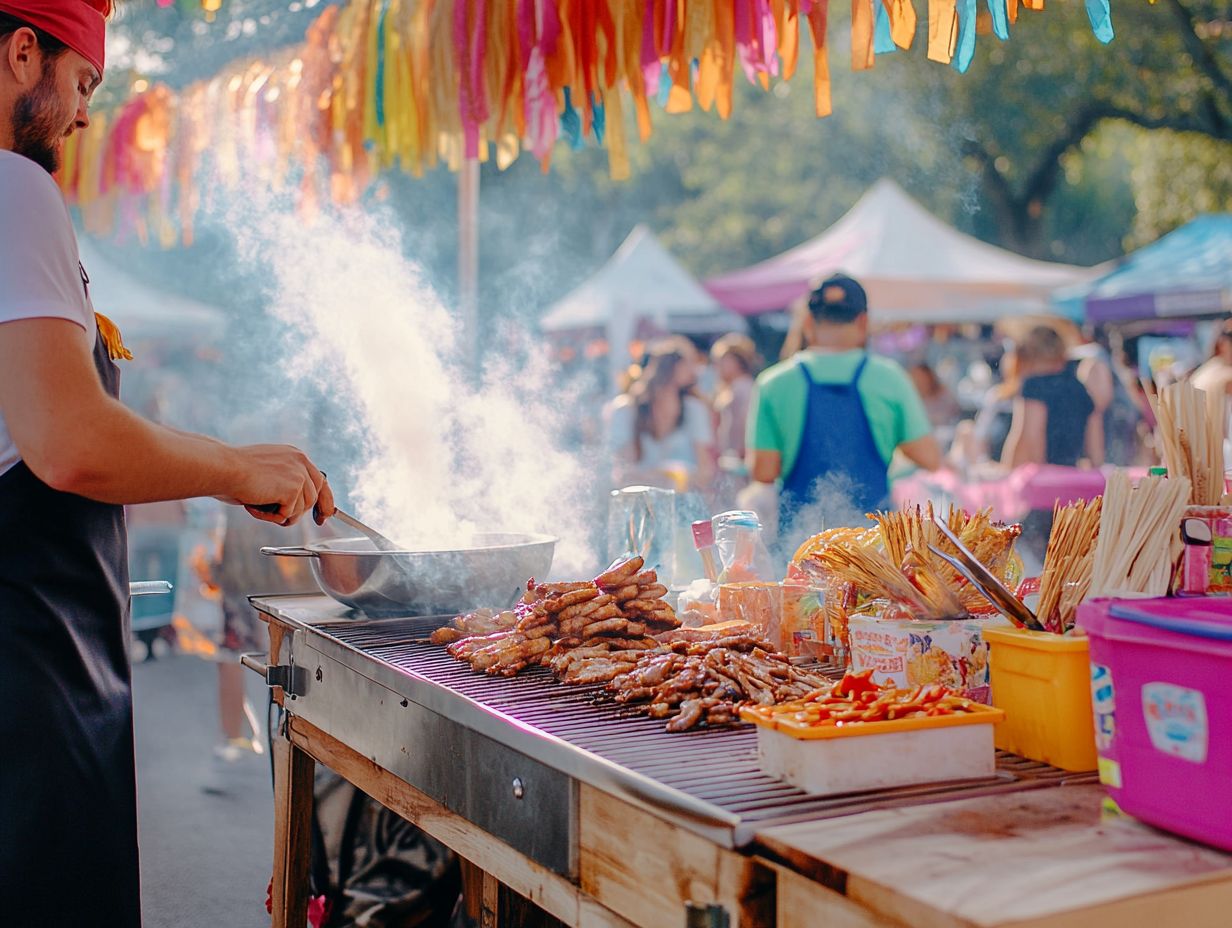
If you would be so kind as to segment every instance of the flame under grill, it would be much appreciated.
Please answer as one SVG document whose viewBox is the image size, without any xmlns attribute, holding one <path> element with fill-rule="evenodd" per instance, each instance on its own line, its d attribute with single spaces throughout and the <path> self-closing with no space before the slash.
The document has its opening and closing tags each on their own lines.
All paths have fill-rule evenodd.
<svg viewBox="0 0 1232 928">
<path fill-rule="evenodd" d="M 999 751 L 995 778 L 894 788 L 851 795 L 816 797 L 762 773 L 758 765 L 756 730 L 751 726 L 667 733 L 663 721 L 646 718 L 631 707 L 613 702 L 601 685 L 581 687 L 559 684 L 545 668 L 529 668 L 512 679 L 478 674 L 423 638 L 442 623 L 439 618 L 358 621 L 315 626 L 316 631 L 399 670 L 446 689 L 590 753 L 687 794 L 741 819 L 741 833 L 750 834 L 752 824 L 759 827 L 845 815 L 872 809 L 1073 783 L 1095 782 L 1095 774 L 1074 774 Z"/>
</svg>

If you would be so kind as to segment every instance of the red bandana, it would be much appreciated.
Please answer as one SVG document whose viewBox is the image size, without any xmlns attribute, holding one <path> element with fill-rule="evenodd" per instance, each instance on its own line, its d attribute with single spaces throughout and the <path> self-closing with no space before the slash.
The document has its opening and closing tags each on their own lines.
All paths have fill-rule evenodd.
<svg viewBox="0 0 1232 928">
<path fill-rule="evenodd" d="M 55 37 L 80 54 L 102 74 L 104 69 L 105 51 L 105 18 L 102 10 L 111 8 L 109 0 L 0 0 L 0 13 L 7 13 Z"/>
</svg>

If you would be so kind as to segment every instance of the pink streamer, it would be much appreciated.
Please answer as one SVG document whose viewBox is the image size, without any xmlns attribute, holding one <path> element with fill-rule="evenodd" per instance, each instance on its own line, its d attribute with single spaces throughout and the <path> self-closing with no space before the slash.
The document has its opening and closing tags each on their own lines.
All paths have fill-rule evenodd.
<svg viewBox="0 0 1232 928">
<path fill-rule="evenodd" d="M 484 26 L 486 11 L 486 0 L 457 0 L 454 9 L 453 36 L 459 69 L 459 108 L 464 140 L 464 156 L 469 159 L 478 158 L 480 127 L 487 121 L 489 114 L 483 70 L 483 63 L 486 53 L 486 30 Z M 468 12 L 473 10 L 473 27 L 469 21 Z"/>
<path fill-rule="evenodd" d="M 654 0 L 644 0 L 647 9 L 643 18 L 643 31 L 640 57 L 646 96 L 651 97 L 658 95 L 661 71 L 661 67 L 654 39 Z"/>
<path fill-rule="evenodd" d="M 555 142 L 558 129 L 556 102 L 547 78 L 545 46 L 549 52 L 554 49 L 560 33 L 560 23 L 552 0 L 521 0 L 519 8 L 519 40 L 526 63 L 523 84 L 523 98 L 528 147 L 538 160 L 543 160 L 550 152 Z"/>
<path fill-rule="evenodd" d="M 777 54 L 777 33 L 772 9 L 768 0 L 752 0 L 752 15 L 750 16 L 749 0 L 737 0 L 735 12 L 735 39 L 742 68 L 748 80 L 753 83 L 759 74 L 767 74 L 775 76 L 780 72 Z"/>
<path fill-rule="evenodd" d="M 659 53 L 660 58 L 670 57 L 675 39 L 677 26 L 676 9 L 676 0 L 669 0 L 663 5 L 664 13 L 661 33 L 662 31 Z"/>
</svg>

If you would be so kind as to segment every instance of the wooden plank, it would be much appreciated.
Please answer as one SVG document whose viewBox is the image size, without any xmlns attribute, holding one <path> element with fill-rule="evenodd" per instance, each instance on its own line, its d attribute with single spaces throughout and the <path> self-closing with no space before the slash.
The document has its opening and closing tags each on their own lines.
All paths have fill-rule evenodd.
<svg viewBox="0 0 1232 928">
<path fill-rule="evenodd" d="M 775 868 L 777 889 L 776 928 L 816 928 L 820 925 L 830 928 L 910 928 L 901 923 L 889 920 L 850 900 L 840 894 L 785 868 Z"/>
<path fill-rule="evenodd" d="M 378 802 L 410 821 L 515 892 L 568 925 L 580 928 L 635 928 L 594 899 L 588 898 L 570 881 L 536 863 L 505 843 L 487 833 L 336 739 L 300 718 L 292 716 L 289 722 L 290 737 L 294 743 Z"/>
<path fill-rule="evenodd" d="M 480 928 L 495 928 L 502 923 L 499 896 L 500 883 L 493 875 L 485 871 L 482 875 L 480 906 Z"/>
<path fill-rule="evenodd" d="M 266 622 L 269 640 L 267 663 L 273 665 L 280 663 L 284 648 L 284 644 L 290 633 L 288 627 L 274 618 L 268 613 L 258 610 L 257 614 L 260 619 Z M 272 686 L 271 692 L 274 702 L 280 706 L 285 706 L 285 694 L 283 688 L 279 686 Z"/>
<path fill-rule="evenodd" d="M 579 862 L 581 889 L 641 928 L 680 928 L 685 918 L 685 903 L 718 904 L 727 909 L 733 928 L 763 928 L 774 923 L 774 873 L 760 864 L 583 783 L 579 798 Z"/>
<path fill-rule="evenodd" d="M 313 759 L 281 736 L 273 738 L 275 808 L 274 860 L 272 886 L 273 928 L 300 928 L 307 923 L 308 879 L 311 850 L 311 818 L 313 798 Z"/>
<path fill-rule="evenodd" d="M 1189 843 L 1131 821 L 1101 821 L 1102 789 L 1094 786 L 1071 786 L 872 812 L 837 819 L 772 828 L 756 836 L 759 847 L 767 855 L 819 885 L 887 919 L 918 928 L 992 928 L 1011 924 L 1055 928 L 1115 923 L 1120 928 L 1158 928 L 1162 924 L 1225 926 L 1232 907 L 1232 856 Z M 1219 922 L 1208 920 L 1216 911 L 1224 914 Z"/>
</svg>

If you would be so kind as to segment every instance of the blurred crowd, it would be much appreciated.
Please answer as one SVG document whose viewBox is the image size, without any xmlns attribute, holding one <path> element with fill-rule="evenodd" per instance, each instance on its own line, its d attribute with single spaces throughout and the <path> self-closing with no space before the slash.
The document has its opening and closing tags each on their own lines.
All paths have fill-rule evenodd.
<svg viewBox="0 0 1232 928">
<path fill-rule="evenodd" d="M 893 359 L 908 375 L 943 455 L 942 465 L 973 479 L 995 479 L 1024 464 L 1045 464 L 1071 467 L 1148 466 L 1158 462 L 1153 443 L 1154 420 L 1147 392 L 1188 377 L 1198 388 L 1227 395 L 1232 388 L 1232 323 L 1217 329 L 1205 361 L 1195 349 L 1193 332 L 1181 340 L 1121 338 L 1118 333 L 1083 329 L 1062 318 L 1039 317 L 995 326 L 934 326 L 921 333 L 902 329 L 870 336 L 869 355 Z M 640 361 L 628 369 L 618 395 L 605 406 L 603 422 L 614 487 L 639 483 L 700 492 L 717 505 L 728 501 L 749 480 L 748 425 L 767 366 L 750 337 L 731 333 L 712 341 L 673 335 L 647 343 Z M 779 361 L 786 363 L 811 347 L 789 334 Z M 899 455 L 890 464 L 891 474 L 900 474 L 914 466 Z"/>
</svg>

